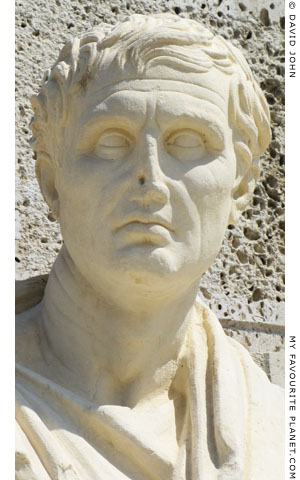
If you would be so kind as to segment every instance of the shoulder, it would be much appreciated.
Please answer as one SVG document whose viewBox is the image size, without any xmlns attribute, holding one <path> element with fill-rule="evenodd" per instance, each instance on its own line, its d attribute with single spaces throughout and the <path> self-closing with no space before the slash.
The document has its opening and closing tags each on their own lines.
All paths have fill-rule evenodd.
<svg viewBox="0 0 300 480">
<path fill-rule="evenodd" d="M 44 292 L 48 279 L 48 275 L 41 275 L 15 282 L 15 302 L 16 314 L 23 312 L 33 307 L 39 303 L 43 299 Z"/>
<path fill-rule="evenodd" d="M 210 369 L 214 394 L 215 411 L 218 412 L 218 427 L 227 438 L 228 432 L 234 434 L 237 430 L 237 426 L 244 425 L 244 435 L 249 473 L 249 480 L 270 478 L 278 480 L 283 478 L 284 452 L 284 392 L 282 388 L 271 383 L 265 372 L 255 363 L 250 354 L 241 344 L 226 335 L 214 313 L 203 305 L 203 323 L 207 336 L 208 359 L 210 359 Z"/>
<path fill-rule="evenodd" d="M 284 399 L 284 389 L 281 387 L 272 383 L 263 369 L 256 364 L 251 355 L 243 346 L 232 338 L 228 338 L 228 342 L 229 342 L 236 353 L 243 367 L 244 373 L 248 384 L 248 388 L 253 389 L 256 385 L 257 394 L 264 397 L 264 398 L 268 397 L 268 391 L 272 394 L 273 403 L 276 398 L 278 402 L 282 403 Z"/>
<path fill-rule="evenodd" d="M 45 287 L 47 283 L 48 275 L 39 276 L 16 282 L 16 324 L 15 328 L 16 334 L 16 363 L 30 367 L 41 361 L 39 318 L 40 306 L 44 293 Z"/>
<path fill-rule="evenodd" d="M 202 309 L 205 321 L 204 326 L 209 338 L 209 348 L 214 351 L 209 354 L 214 356 L 216 362 L 221 364 L 225 372 L 225 364 L 227 364 L 227 372 L 231 372 L 231 377 L 233 374 L 232 369 L 236 366 L 240 372 L 241 377 L 243 378 L 248 392 L 250 403 L 259 409 L 260 406 L 268 411 L 278 413 L 282 416 L 284 405 L 284 390 L 277 385 L 271 383 L 267 375 L 263 369 L 256 364 L 248 350 L 235 340 L 226 335 L 222 327 L 215 314 L 206 306 L 200 301 L 199 305 Z"/>
</svg>

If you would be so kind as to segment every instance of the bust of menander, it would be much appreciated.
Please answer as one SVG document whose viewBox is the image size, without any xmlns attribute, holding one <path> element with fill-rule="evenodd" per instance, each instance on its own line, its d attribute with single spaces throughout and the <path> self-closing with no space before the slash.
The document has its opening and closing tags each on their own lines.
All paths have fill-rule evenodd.
<svg viewBox="0 0 300 480">
<path fill-rule="evenodd" d="M 64 244 L 51 271 L 41 301 L 30 301 L 30 291 L 17 321 L 17 479 L 144 480 L 279 480 L 283 478 L 282 391 L 270 382 L 241 345 L 226 336 L 213 313 L 196 298 L 200 278 L 217 256 L 227 225 L 235 222 L 249 201 L 258 175 L 258 159 L 269 143 L 269 114 L 265 100 L 241 53 L 222 37 L 215 37 L 199 23 L 167 15 L 149 16 L 135 15 L 114 26 L 104 25 L 64 46 L 54 67 L 46 72 L 40 93 L 31 100 L 35 113 L 32 125 L 37 177 L 44 197 L 61 227 Z"/>
</svg>

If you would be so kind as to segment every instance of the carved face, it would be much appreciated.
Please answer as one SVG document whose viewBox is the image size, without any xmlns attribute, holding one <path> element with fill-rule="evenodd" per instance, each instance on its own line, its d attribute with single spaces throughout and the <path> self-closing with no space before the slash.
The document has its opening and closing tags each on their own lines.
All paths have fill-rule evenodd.
<svg viewBox="0 0 300 480">
<path fill-rule="evenodd" d="M 195 281 L 211 265 L 219 250 L 229 218 L 232 190 L 235 178 L 236 163 L 227 111 L 229 78 L 219 72 L 217 86 L 215 72 L 202 74 L 203 82 L 197 86 L 182 82 L 145 80 L 129 82 L 125 89 L 117 88 L 105 94 L 94 84 L 89 85 L 85 96 L 74 102 L 70 123 L 66 132 L 66 144 L 67 152 L 56 182 L 59 199 L 59 216 L 66 247 L 80 271 L 90 280 L 99 285 L 104 281 L 112 284 L 127 283 L 161 289 L 167 284 L 183 286 Z"/>
</svg>

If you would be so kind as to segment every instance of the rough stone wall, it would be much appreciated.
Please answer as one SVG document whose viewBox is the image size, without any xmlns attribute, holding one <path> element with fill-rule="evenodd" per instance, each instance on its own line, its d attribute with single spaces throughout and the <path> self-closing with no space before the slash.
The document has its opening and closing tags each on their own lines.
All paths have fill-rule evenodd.
<svg viewBox="0 0 300 480">
<path fill-rule="evenodd" d="M 272 140 L 269 148 L 261 161 L 261 176 L 254 193 L 253 200 L 236 226 L 228 229 L 222 249 L 214 264 L 203 278 L 200 289 L 200 295 L 217 314 L 226 332 L 238 340 L 248 349 L 274 382 L 283 384 L 283 355 L 284 247 L 284 73 L 284 3 L 279 0 L 261 1 L 239 0 L 177 0 L 126 0 L 16 0 L 16 92 L 17 146 L 16 169 L 17 173 L 16 216 L 17 227 L 16 266 L 18 279 L 48 272 L 62 244 L 59 228 L 41 197 L 34 171 L 34 162 L 28 142 L 31 135 L 29 125 L 32 114 L 29 97 L 38 91 L 44 70 L 56 60 L 60 49 L 66 41 L 102 22 L 116 23 L 123 14 L 169 12 L 201 22 L 217 34 L 221 34 L 242 50 L 265 94 L 271 110 L 272 128 Z"/>
</svg>

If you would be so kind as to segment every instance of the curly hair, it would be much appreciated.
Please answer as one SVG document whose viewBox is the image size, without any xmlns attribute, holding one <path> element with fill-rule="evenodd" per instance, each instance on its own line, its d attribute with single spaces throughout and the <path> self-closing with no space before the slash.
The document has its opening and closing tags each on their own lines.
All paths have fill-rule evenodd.
<svg viewBox="0 0 300 480">
<path fill-rule="evenodd" d="M 213 67 L 231 76 L 229 99 L 229 123 L 233 131 L 233 142 L 237 160 L 237 175 L 239 179 L 234 196 L 248 196 L 244 200 L 248 203 L 259 173 L 258 158 L 268 146 L 270 139 L 270 117 L 267 103 L 245 59 L 240 51 L 220 36 L 215 36 L 207 29 L 196 21 L 185 19 L 169 14 L 160 14 L 151 16 L 135 15 L 126 18 L 115 26 L 104 24 L 97 27 L 94 31 L 67 43 L 61 51 L 58 59 L 51 69 L 45 72 L 40 93 L 31 99 L 34 115 L 31 123 L 32 135 L 31 143 L 38 160 L 45 157 L 57 167 L 62 165 L 64 153 L 63 148 L 64 129 L 67 124 L 70 104 L 73 95 L 84 92 L 88 83 L 97 72 L 102 88 L 112 84 L 111 68 L 118 72 L 119 80 L 145 78 L 150 68 L 158 64 L 168 65 L 178 70 L 194 73 L 207 72 Z M 114 72 L 114 78 L 118 77 Z"/>
</svg>

